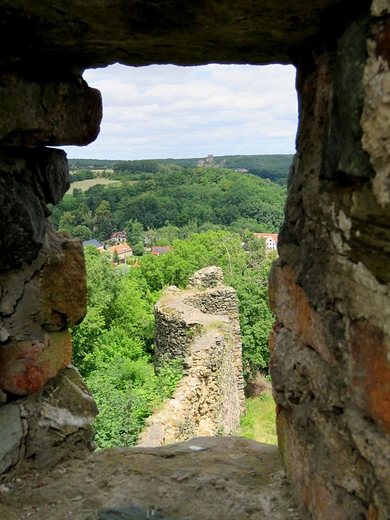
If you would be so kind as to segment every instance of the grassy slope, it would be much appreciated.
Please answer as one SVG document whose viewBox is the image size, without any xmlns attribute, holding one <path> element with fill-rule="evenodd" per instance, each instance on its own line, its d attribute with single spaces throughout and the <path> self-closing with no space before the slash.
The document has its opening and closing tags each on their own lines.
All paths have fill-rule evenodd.
<svg viewBox="0 0 390 520">
<path fill-rule="evenodd" d="M 271 393 L 269 392 L 265 392 L 260 397 L 254 398 L 246 399 L 246 415 L 241 418 L 241 427 L 236 435 L 246 437 L 260 442 L 277 445 L 276 427 L 275 406 L 276 406 Z"/>
</svg>

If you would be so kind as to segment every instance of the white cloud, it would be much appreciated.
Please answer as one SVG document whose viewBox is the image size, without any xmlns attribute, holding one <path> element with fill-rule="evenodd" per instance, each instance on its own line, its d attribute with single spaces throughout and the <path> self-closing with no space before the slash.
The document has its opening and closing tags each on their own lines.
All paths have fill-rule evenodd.
<svg viewBox="0 0 390 520">
<path fill-rule="evenodd" d="M 295 69 L 291 66 L 274 65 L 270 66 L 210 65 L 200 67 L 154 66 L 138 68 L 114 65 L 108 68 L 85 71 L 84 77 L 89 84 L 102 92 L 104 109 L 104 115 L 100 135 L 96 141 L 87 147 L 64 147 L 70 157 L 121 159 L 202 157 L 210 153 L 218 155 L 277 153 L 293 153 L 295 148 L 295 137 L 297 122 L 297 105 L 295 89 Z"/>
</svg>

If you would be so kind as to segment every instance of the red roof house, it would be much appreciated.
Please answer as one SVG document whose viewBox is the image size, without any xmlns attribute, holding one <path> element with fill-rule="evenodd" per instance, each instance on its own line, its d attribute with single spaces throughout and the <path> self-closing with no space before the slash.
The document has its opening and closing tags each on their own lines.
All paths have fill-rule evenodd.
<svg viewBox="0 0 390 520">
<path fill-rule="evenodd" d="M 133 253 L 132 249 L 129 245 L 125 243 L 122 243 L 115 246 L 111 246 L 108 250 L 110 251 L 113 256 L 115 252 L 119 255 L 118 256 L 120 261 L 125 262 L 126 258 L 133 255 Z"/>
</svg>

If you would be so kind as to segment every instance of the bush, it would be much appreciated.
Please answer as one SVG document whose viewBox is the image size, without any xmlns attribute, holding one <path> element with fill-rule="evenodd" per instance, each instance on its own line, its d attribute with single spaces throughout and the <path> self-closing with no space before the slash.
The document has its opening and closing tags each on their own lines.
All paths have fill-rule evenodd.
<svg viewBox="0 0 390 520">
<path fill-rule="evenodd" d="M 148 358 L 142 358 L 135 361 L 118 357 L 113 360 L 109 366 L 92 372 L 87 379 L 87 383 L 95 398 L 100 413 L 95 420 L 93 426 L 96 432 L 95 439 L 98 449 L 108 448 L 115 446 L 133 446 L 137 443 L 138 437 L 145 427 L 145 419 L 167 398 L 171 397 L 178 381 L 182 376 L 182 362 L 178 360 L 170 366 L 163 366 L 158 375 L 155 375 L 153 367 Z"/>
</svg>

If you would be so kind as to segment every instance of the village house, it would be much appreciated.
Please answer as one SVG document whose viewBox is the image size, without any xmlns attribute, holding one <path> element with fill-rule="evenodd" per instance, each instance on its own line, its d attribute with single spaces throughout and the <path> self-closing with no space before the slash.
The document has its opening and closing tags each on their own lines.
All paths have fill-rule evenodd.
<svg viewBox="0 0 390 520">
<path fill-rule="evenodd" d="M 113 233 L 110 237 L 110 240 L 116 243 L 118 243 L 125 242 L 127 238 L 127 235 L 125 230 L 124 230 Z"/>
<path fill-rule="evenodd" d="M 125 262 L 127 257 L 132 256 L 133 254 L 132 248 L 126 243 L 122 243 L 117 245 L 109 247 L 108 249 L 113 257 L 115 253 L 117 253 L 119 258 L 120 262 Z"/>
<path fill-rule="evenodd" d="M 258 233 L 254 233 L 254 235 L 258 238 L 264 238 L 266 241 L 266 250 L 277 250 L 278 238 L 278 234 Z"/>
<path fill-rule="evenodd" d="M 151 254 L 157 256 L 158 256 L 169 253 L 170 252 L 174 250 L 171 247 L 167 246 L 156 246 L 152 248 Z"/>
</svg>

